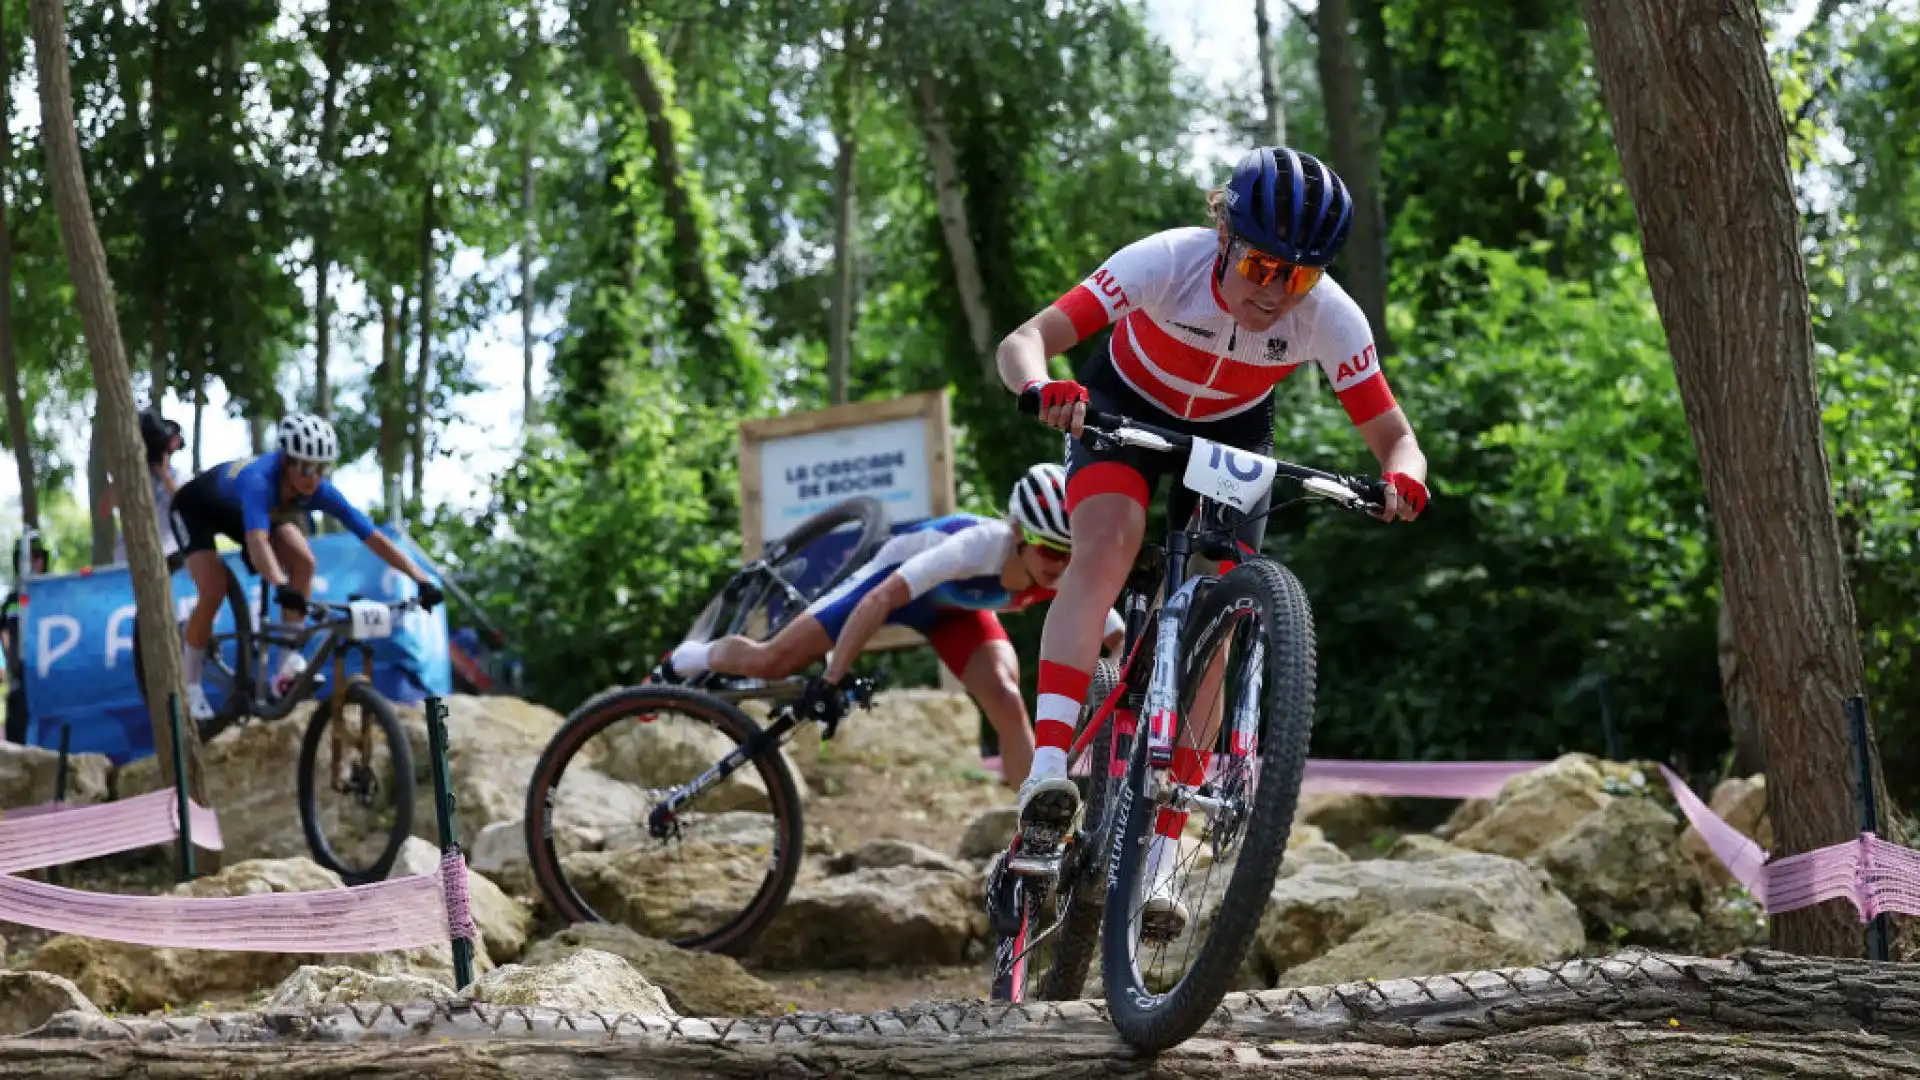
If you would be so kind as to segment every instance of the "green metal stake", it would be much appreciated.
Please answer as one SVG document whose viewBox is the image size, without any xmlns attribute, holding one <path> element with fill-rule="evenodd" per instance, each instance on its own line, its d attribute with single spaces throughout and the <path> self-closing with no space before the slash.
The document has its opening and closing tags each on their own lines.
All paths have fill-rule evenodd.
<svg viewBox="0 0 1920 1080">
<path fill-rule="evenodd" d="M 445 724 L 446 709 L 443 702 L 438 696 L 428 696 L 423 703 L 428 728 L 435 798 L 437 830 L 442 842 L 443 853 L 458 850 L 459 844 L 454 816 L 455 798 L 451 785 L 448 755 L 448 736 Z M 473 982 L 473 945 L 469 939 L 456 937 L 451 940 L 457 990 L 463 990 Z"/>
<path fill-rule="evenodd" d="M 183 740 L 183 733 L 178 695 L 169 693 L 168 704 L 179 823 L 181 881 L 189 881 L 197 877 L 194 846 L 192 841 L 187 769 Z"/>
<path fill-rule="evenodd" d="M 69 763 L 71 729 L 69 725 L 62 723 L 61 728 L 53 802 L 57 806 L 64 802 L 67 787 Z M 48 882 L 56 886 L 60 884 L 60 867 L 48 867 L 47 877 Z"/>
</svg>

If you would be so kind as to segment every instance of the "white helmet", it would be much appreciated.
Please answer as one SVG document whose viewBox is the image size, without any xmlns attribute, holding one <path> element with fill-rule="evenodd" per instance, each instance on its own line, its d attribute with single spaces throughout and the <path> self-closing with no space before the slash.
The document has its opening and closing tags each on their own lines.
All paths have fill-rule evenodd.
<svg viewBox="0 0 1920 1080">
<path fill-rule="evenodd" d="M 335 431 L 328 421 L 317 415 L 306 413 L 293 413 L 283 418 L 278 428 L 278 444 L 285 456 L 296 461 L 332 464 L 339 458 L 339 446 Z"/>
<path fill-rule="evenodd" d="M 1064 547 L 1070 545 L 1070 534 L 1065 472 L 1061 465 L 1052 462 L 1034 465 L 1015 483 L 1008 506 L 1013 519 L 1030 532 Z"/>
</svg>

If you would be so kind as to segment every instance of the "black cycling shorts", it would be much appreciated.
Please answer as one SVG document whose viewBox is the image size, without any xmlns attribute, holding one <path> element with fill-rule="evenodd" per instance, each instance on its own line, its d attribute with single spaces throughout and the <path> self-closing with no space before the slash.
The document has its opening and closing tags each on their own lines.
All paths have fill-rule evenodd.
<svg viewBox="0 0 1920 1080">
<path fill-rule="evenodd" d="M 250 573 L 258 573 L 246 549 L 244 518 L 238 504 L 221 496 L 216 472 L 210 470 L 192 479 L 175 493 L 171 509 L 185 535 L 179 552 L 182 558 L 196 551 L 217 551 L 216 537 L 225 536 L 240 546 L 243 563 Z M 294 524 L 309 536 L 313 533 L 311 514 L 305 514 L 290 522 L 276 522 Z"/>
<path fill-rule="evenodd" d="M 1066 472 L 1069 510 L 1089 496 L 1106 493 L 1122 493 L 1150 511 L 1153 495 L 1162 477 L 1172 477 L 1167 503 L 1167 521 L 1184 524 L 1191 515 L 1199 496 L 1180 481 L 1188 460 L 1185 455 L 1131 447 L 1108 447 L 1097 452 L 1069 434 L 1067 438 Z M 1271 391 L 1262 402 L 1238 414 L 1217 420 L 1197 421 L 1172 416 L 1128 386 L 1117 373 L 1111 357 L 1111 333 L 1077 374 L 1089 394 L 1089 411 L 1114 412 L 1159 427 L 1270 456 L 1273 448 L 1274 403 Z M 1239 540 L 1249 551 L 1258 551 L 1264 536 L 1270 494 L 1262 498 L 1236 533 Z"/>
</svg>

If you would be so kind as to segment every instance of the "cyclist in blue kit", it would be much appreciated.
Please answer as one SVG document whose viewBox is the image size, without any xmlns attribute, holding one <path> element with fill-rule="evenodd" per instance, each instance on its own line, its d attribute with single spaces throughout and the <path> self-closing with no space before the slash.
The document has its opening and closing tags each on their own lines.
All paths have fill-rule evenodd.
<svg viewBox="0 0 1920 1080">
<path fill-rule="evenodd" d="M 998 734 L 1004 784 L 1017 788 L 1027 774 L 1035 743 L 1018 684 L 1018 659 L 995 612 L 1022 610 L 1050 597 L 1070 558 L 1064 469 L 1050 462 L 1030 468 L 1013 487 L 1007 519 L 955 514 L 920 522 L 888 540 L 869 561 L 765 643 L 738 634 L 709 642 L 682 642 L 655 675 L 668 684 L 707 671 L 768 680 L 784 678 L 832 651 L 824 674 L 809 681 L 798 706 L 802 713 L 832 722 L 839 718 L 839 689 L 864 646 L 884 625 L 904 625 L 925 636 L 949 671 L 959 677 Z M 1106 640 L 1111 649 L 1125 629 L 1117 614 L 1109 613 Z"/>
<path fill-rule="evenodd" d="M 187 538 L 182 551 L 196 589 L 196 602 L 183 637 L 183 672 L 189 709 L 197 720 L 214 715 L 202 685 L 205 652 L 227 589 L 224 565 L 217 551 L 217 537 L 224 535 L 242 546 L 242 558 L 247 568 L 272 584 L 285 623 L 303 622 L 316 562 L 307 538 L 315 511 L 332 516 L 390 566 L 417 583 L 421 605 L 429 611 L 443 598 L 439 589 L 397 544 L 384 535 L 325 478 L 339 457 L 338 439 L 331 425 L 320 416 L 298 413 L 283 418 L 278 430 L 278 448 L 266 454 L 224 463 L 202 472 L 177 491 L 172 508 Z M 278 672 L 283 680 L 299 674 L 306 666 L 304 655 L 289 649 Z"/>
</svg>

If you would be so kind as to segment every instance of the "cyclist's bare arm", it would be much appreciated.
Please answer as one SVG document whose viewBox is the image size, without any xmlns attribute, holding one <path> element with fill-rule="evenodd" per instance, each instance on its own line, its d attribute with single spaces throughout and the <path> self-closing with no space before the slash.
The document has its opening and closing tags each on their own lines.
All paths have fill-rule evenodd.
<svg viewBox="0 0 1920 1080">
<path fill-rule="evenodd" d="M 907 580 L 896 570 L 885 581 L 862 598 L 849 616 L 833 648 L 831 658 L 824 676 L 829 683 L 837 683 L 843 679 L 868 642 L 879 630 L 893 611 L 911 601 L 912 591 Z"/>
<path fill-rule="evenodd" d="M 255 529 L 246 531 L 244 535 L 245 545 L 252 564 L 268 583 L 276 586 L 288 583 L 288 577 L 278 561 L 273 551 L 268 530 Z"/>
<path fill-rule="evenodd" d="M 386 535 L 376 532 L 370 534 L 365 541 L 366 546 L 383 561 L 396 570 L 406 575 L 417 583 L 425 580 L 425 574 L 401 548 Z"/>
<path fill-rule="evenodd" d="M 1403 410 L 1398 405 L 1358 426 L 1359 432 L 1380 464 L 1382 473 L 1402 472 L 1425 484 L 1427 475 L 1427 462 Z M 1390 484 L 1387 490 L 1386 518 L 1411 518 L 1411 513 L 1402 511 L 1398 494 Z"/>
<path fill-rule="evenodd" d="M 1068 316 L 1057 307 L 1050 306 L 1040 311 L 1003 339 L 997 350 L 997 363 L 1000 376 L 1010 392 L 1018 393 L 1029 381 L 1050 379 L 1047 363 L 1051 357 L 1062 354 L 1079 342 L 1081 337 Z"/>
</svg>

